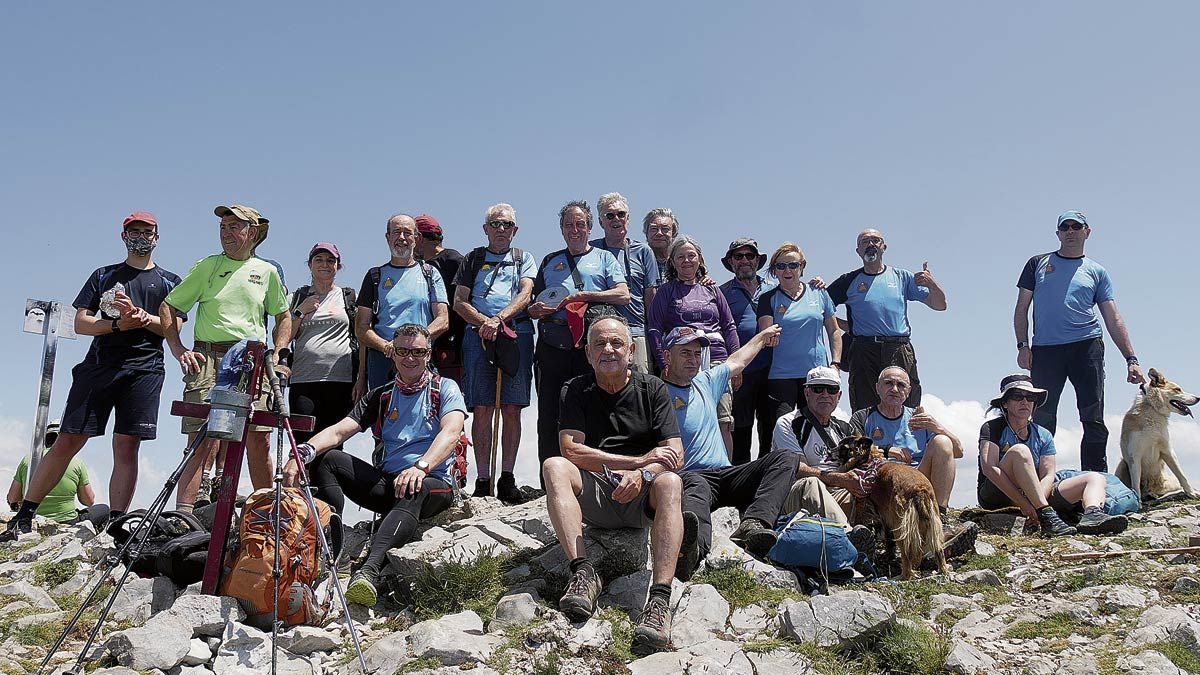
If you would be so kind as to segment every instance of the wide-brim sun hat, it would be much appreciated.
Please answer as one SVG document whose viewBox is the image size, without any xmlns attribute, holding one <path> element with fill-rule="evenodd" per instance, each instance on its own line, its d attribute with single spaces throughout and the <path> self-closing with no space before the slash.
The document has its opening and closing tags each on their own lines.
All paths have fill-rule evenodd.
<svg viewBox="0 0 1200 675">
<path fill-rule="evenodd" d="M 1037 395 L 1038 399 L 1035 402 L 1035 407 L 1039 407 L 1045 403 L 1048 395 L 1047 390 L 1035 387 L 1032 382 L 1030 377 L 1025 374 L 1014 374 L 1005 377 L 1001 380 L 1000 387 L 1000 395 L 990 401 L 991 406 L 995 408 L 1000 408 L 1002 403 L 1008 392 L 1018 390 Z"/>
<path fill-rule="evenodd" d="M 730 272 L 734 272 L 731 262 L 731 256 L 734 251 L 741 248 L 751 248 L 758 256 L 758 260 L 756 270 L 761 270 L 767 261 L 767 255 L 760 252 L 756 239 L 743 237 L 734 240 L 730 245 L 725 255 L 721 260 L 724 267 Z"/>
</svg>

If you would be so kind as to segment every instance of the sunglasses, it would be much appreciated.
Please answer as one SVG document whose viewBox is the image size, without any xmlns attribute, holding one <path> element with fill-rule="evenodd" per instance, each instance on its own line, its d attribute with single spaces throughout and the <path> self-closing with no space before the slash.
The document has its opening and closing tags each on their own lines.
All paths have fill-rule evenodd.
<svg viewBox="0 0 1200 675">
<path fill-rule="evenodd" d="M 421 237 L 424 239 L 432 241 L 438 241 L 442 240 L 442 236 L 437 234 L 431 233 L 420 233 Z"/>
<path fill-rule="evenodd" d="M 404 358 L 410 356 L 420 359 L 426 357 L 430 352 L 430 348 L 408 348 L 396 347 L 394 350 L 394 354 L 398 357 Z"/>
<path fill-rule="evenodd" d="M 741 260 L 752 261 L 758 258 L 758 255 L 753 253 L 735 253 L 730 256 L 734 260 Z"/>
<path fill-rule="evenodd" d="M 1008 401 L 1021 401 L 1036 402 L 1040 395 L 1029 393 L 1011 393 L 1006 397 Z"/>
<path fill-rule="evenodd" d="M 1070 230 L 1076 230 L 1074 231 L 1082 230 L 1086 225 L 1077 221 L 1064 221 L 1058 225 L 1058 231 L 1063 232 Z"/>
<path fill-rule="evenodd" d="M 517 227 L 515 221 L 501 220 L 492 220 L 487 222 L 488 226 L 498 230 L 514 229 Z"/>
<path fill-rule="evenodd" d="M 837 394 L 841 391 L 839 387 L 830 385 L 812 385 L 807 388 L 817 394 L 825 394 L 829 395 L 833 394 Z"/>
<path fill-rule="evenodd" d="M 609 221 L 613 221 L 619 219 L 625 220 L 628 215 L 627 211 L 621 210 L 623 211 L 611 211 L 604 214 L 605 219 Z"/>
<path fill-rule="evenodd" d="M 799 262 L 776 262 L 773 266 L 775 270 L 779 270 L 780 271 L 789 269 L 794 270 L 799 269 L 803 264 Z"/>
</svg>

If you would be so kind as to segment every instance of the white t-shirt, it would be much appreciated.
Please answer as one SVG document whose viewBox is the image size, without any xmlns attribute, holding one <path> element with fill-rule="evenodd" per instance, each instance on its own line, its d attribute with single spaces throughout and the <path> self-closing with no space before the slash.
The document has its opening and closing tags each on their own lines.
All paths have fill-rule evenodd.
<svg viewBox="0 0 1200 675">
<path fill-rule="evenodd" d="M 809 432 L 802 448 L 793 428 L 793 420 L 801 413 L 799 408 L 781 416 L 775 426 L 772 439 L 772 450 L 785 450 L 799 453 L 803 462 L 812 468 L 837 470 L 841 465 L 833 454 L 835 449 L 827 447 L 820 434 L 814 429 Z M 832 424 L 827 429 L 831 438 L 836 442 L 843 438 Z M 835 411 L 835 416 L 841 411 Z"/>
</svg>

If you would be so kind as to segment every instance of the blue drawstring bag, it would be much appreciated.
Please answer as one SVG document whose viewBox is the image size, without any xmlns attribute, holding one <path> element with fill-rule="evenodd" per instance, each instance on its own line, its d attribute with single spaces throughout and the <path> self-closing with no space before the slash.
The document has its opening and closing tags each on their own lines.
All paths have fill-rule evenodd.
<svg viewBox="0 0 1200 675">
<path fill-rule="evenodd" d="M 1136 492 L 1127 486 L 1114 474 L 1102 472 L 1094 472 L 1103 475 L 1106 481 L 1106 496 L 1103 508 L 1108 515 L 1117 515 L 1138 512 L 1141 506 L 1140 500 Z M 1062 469 L 1055 474 L 1056 481 L 1062 481 L 1084 473 L 1078 470 L 1070 469 Z"/>
<path fill-rule="evenodd" d="M 859 553 L 850 541 L 844 528 L 838 522 L 803 512 L 780 516 L 776 525 L 777 541 L 768 554 L 769 560 L 779 566 L 788 569 L 800 569 L 811 575 L 828 576 L 851 569 L 858 559 Z"/>
</svg>

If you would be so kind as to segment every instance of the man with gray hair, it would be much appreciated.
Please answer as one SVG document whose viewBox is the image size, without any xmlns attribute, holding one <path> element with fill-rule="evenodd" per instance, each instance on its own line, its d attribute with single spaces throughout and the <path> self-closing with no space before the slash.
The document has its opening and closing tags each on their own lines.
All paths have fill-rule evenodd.
<svg viewBox="0 0 1200 675">
<path fill-rule="evenodd" d="M 366 362 L 366 368 L 360 368 L 353 392 L 355 400 L 390 380 L 394 372 L 392 339 L 397 326 L 410 323 L 426 326 L 434 340 L 449 328 L 446 287 L 438 270 L 427 263 L 416 261 L 415 248 L 419 234 L 416 219 L 406 214 L 396 214 L 387 220 L 385 235 L 391 255 L 389 263 L 369 269 L 364 277 L 356 302 L 355 328 L 360 344 L 360 363 Z"/>
<path fill-rule="evenodd" d="M 492 468 L 490 463 L 494 444 L 500 443 L 503 451 L 502 468 L 496 490 L 501 500 L 510 503 L 521 501 L 522 496 L 516 485 L 514 470 L 521 433 L 521 410 L 530 403 L 534 332 L 533 324 L 525 310 L 530 303 L 536 268 L 532 254 L 511 246 L 518 229 L 514 207 L 502 202 L 487 209 L 483 229 L 488 243 L 467 253 L 455 279 L 454 310 L 467 324 L 462 344 L 464 364 L 464 387 L 467 406 L 473 412 L 472 435 L 478 472 L 474 496 L 490 496 Z M 515 343 L 519 359 L 516 376 L 501 375 L 497 367 L 489 363 L 486 353 L 500 354 L 504 342 Z M 503 430 L 500 439 L 493 438 L 491 423 L 498 402 L 503 422 Z M 495 399 L 498 376 L 500 380 L 499 400 Z"/>
<path fill-rule="evenodd" d="M 666 282 L 665 276 L 667 267 L 667 252 L 671 242 L 678 234 L 679 230 L 678 220 L 670 208 L 661 207 L 653 209 L 646 214 L 643 220 L 643 226 L 647 244 L 653 251 L 658 268 L 659 276 L 656 285 L 660 285 Z M 647 300 L 647 305 L 651 304 Z"/>
<path fill-rule="evenodd" d="M 645 334 L 646 324 L 646 310 L 652 302 L 656 288 L 659 284 L 659 272 L 655 254 L 647 244 L 628 238 L 629 208 L 626 199 L 619 193 L 613 192 L 602 195 L 597 201 L 597 210 L 605 236 L 588 242 L 593 246 L 610 252 L 624 269 L 630 295 L 630 304 L 617 307 L 618 313 L 626 319 L 637 348 L 632 357 L 634 364 L 651 373 Z"/>
</svg>

